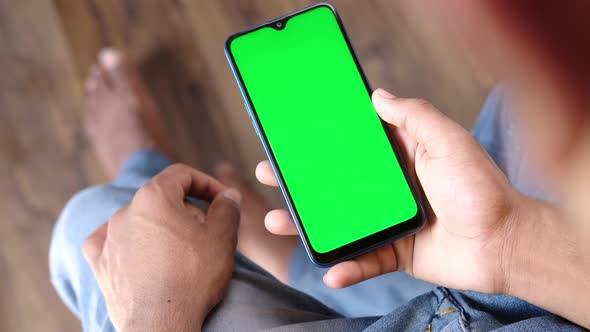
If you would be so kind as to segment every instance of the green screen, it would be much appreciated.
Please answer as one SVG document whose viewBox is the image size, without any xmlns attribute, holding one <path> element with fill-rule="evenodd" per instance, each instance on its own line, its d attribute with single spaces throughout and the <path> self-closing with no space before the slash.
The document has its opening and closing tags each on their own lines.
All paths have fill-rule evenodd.
<svg viewBox="0 0 590 332">
<path fill-rule="evenodd" d="M 239 36 L 231 42 L 230 50 L 281 173 L 312 248 L 319 253 L 325 253 L 410 219 L 417 214 L 418 208 L 383 127 L 375 111 L 365 85 L 333 11 L 329 7 L 321 6 L 291 17 L 281 31 L 269 26 Z"/>
</svg>

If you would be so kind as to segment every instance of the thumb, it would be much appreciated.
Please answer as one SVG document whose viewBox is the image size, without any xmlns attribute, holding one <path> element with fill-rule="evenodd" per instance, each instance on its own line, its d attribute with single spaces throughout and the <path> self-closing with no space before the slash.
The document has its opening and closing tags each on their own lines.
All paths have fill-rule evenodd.
<svg viewBox="0 0 590 332">
<path fill-rule="evenodd" d="M 241 195 L 238 190 L 231 188 L 223 191 L 216 196 L 207 211 L 207 220 L 208 228 L 227 234 L 236 234 L 240 218 L 240 213 Z"/>
<path fill-rule="evenodd" d="M 90 266 L 93 271 L 97 264 L 103 250 L 107 235 L 108 227 L 108 221 L 102 225 L 84 241 L 82 249 L 84 257 Z"/>
<path fill-rule="evenodd" d="M 419 99 L 414 99 L 398 98 L 383 89 L 378 89 L 372 94 L 372 99 L 376 110 L 380 117 L 386 122 L 402 130 L 419 144 L 424 146 L 429 153 L 437 153 L 444 154 L 451 151 L 454 142 L 458 139 L 463 140 L 468 133 L 465 129 L 442 113 L 427 101 Z"/>
</svg>

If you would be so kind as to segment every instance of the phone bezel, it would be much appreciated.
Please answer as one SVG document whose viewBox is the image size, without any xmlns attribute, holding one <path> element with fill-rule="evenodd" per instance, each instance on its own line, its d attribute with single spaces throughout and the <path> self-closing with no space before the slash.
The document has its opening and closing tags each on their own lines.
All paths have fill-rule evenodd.
<svg viewBox="0 0 590 332">
<path fill-rule="evenodd" d="M 320 2 L 295 11 L 233 34 L 225 40 L 225 53 L 244 100 L 246 108 L 254 126 L 254 128 L 262 143 L 275 175 L 278 180 L 279 186 L 289 209 L 309 257 L 313 263 L 321 267 L 328 267 L 342 261 L 350 259 L 419 231 L 426 224 L 426 216 L 421 199 L 415 184 L 409 175 L 405 160 L 401 155 L 397 144 L 385 122 L 381 121 L 394 153 L 400 164 L 406 180 L 409 185 L 418 208 L 416 215 L 410 219 L 348 244 L 325 253 L 319 253 L 313 249 L 296 209 L 281 172 L 255 110 L 255 109 L 233 56 L 231 52 L 231 42 L 239 37 L 263 28 L 270 27 L 277 30 L 275 24 L 279 21 L 283 23 L 281 29 L 285 28 L 290 18 L 321 7 L 327 7 L 333 12 L 349 49 L 369 95 L 373 94 L 372 89 L 356 55 L 340 17 L 334 6 L 325 2 Z"/>
</svg>

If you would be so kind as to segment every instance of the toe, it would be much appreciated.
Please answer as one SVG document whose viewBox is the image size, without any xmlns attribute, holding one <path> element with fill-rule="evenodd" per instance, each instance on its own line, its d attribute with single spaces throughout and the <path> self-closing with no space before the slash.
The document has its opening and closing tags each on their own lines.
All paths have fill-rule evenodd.
<svg viewBox="0 0 590 332">
<path fill-rule="evenodd" d="M 99 74 L 99 68 L 97 64 L 91 66 L 88 76 L 85 82 L 85 87 L 88 92 L 93 91 L 95 90 L 97 86 L 97 82 Z"/>
<path fill-rule="evenodd" d="M 99 101 L 106 97 L 110 90 L 111 83 L 106 72 L 102 66 L 98 64 L 91 66 L 89 75 L 85 83 L 88 101 Z"/>
<path fill-rule="evenodd" d="M 104 48 L 99 52 L 98 58 L 100 66 L 104 69 L 104 73 L 111 82 L 115 88 L 120 87 L 128 87 L 130 84 L 134 74 L 133 68 L 122 52 L 113 48 Z"/>
<path fill-rule="evenodd" d="M 85 124 L 87 133 L 92 134 L 92 133 L 97 125 L 98 119 L 100 119 L 100 111 L 101 107 L 108 98 L 110 94 L 110 84 L 103 68 L 98 64 L 92 66 L 89 72 L 89 75 L 85 83 L 86 91 L 86 109 Z"/>
<path fill-rule="evenodd" d="M 102 65 L 98 64 L 97 65 L 97 74 L 96 78 L 97 82 L 97 89 L 100 89 L 104 91 L 107 91 L 111 89 L 113 84 L 106 69 Z"/>
</svg>

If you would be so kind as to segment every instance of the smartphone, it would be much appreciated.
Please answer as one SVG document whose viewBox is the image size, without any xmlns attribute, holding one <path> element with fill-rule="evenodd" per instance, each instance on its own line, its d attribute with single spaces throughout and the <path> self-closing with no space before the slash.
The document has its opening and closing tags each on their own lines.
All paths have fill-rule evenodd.
<svg viewBox="0 0 590 332">
<path fill-rule="evenodd" d="M 409 179 L 406 167 L 387 127 L 378 116 L 371 101 L 371 89 L 352 48 L 342 23 L 334 7 L 326 3 L 319 3 L 269 21 L 232 35 L 225 41 L 225 52 L 242 94 L 255 130 L 260 138 L 272 166 L 289 209 L 310 258 L 317 265 L 325 267 L 351 258 L 418 231 L 425 224 L 425 215 L 416 190 Z"/>
</svg>

